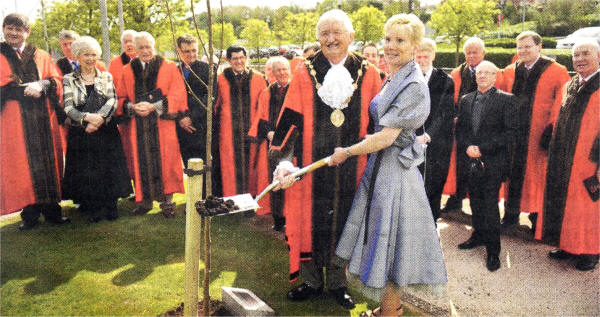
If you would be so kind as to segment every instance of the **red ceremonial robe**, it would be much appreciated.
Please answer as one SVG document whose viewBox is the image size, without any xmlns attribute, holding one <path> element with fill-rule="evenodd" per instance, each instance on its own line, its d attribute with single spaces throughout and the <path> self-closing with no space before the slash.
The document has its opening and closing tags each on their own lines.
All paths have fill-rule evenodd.
<svg viewBox="0 0 600 317">
<path fill-rule="evenodd" d="M 543 131 L 550 122 L 550 115 L 553 108 L 561 106 L 559 96 L 564 85 L 570 79 L 565 67 L 546 57 L 541 56 L 526 76 L 525 66 L 520 62 L 507 66 L 504 72 L 504 90 L 512 93 L 519 98 L 518 110 L 519 126 L 519 132 L 516 137 L 512 160 L 512 164 L 506 194 L 508 207 L 518 209 L 522 212 L 537 213 L 543 209 L 544 189 L 544 183 L 547 159 L 545 150 L 541 148 L 540 143 Z"/>
<path fill-rule="evenodd" d="M 558 96 L 562 107 L 553 111 L 554 123 L 553 134 L 548 151 L 548 166 L 547 170 L 543 212 L 539 213 L 535 238 L 552 244 L 559 245 L 560 249 L 573 254 L 600 254 L 600 201 L 592 201 L 582 181 L 590 177 L 596 177 L 600 153 L 600 126 L 599 122 L 600 114 L 600 73 L 597 72 L 593 77 L 578 89 L 579 76 L 574 76 L 572 80 L 565 85 L 563 93 Z"/>
<path fill-rule="evenodd" d="M 297 56 L 295 57 L 289 61 L 290 63 L 290 69 L 292 74 L 294 73 L 299 66 L 303 64 L 305 60 L 304 57 L 300 56 Z"/>
<path fill-rule="evenodd" d="M 368 111 L 369 103 L 380 90 L 381 82 L 379 71 L 362 57 L 350 52 L 344 65 L 357 83 L 357 88 L 347 107 L 343 111 L 346 119 L 340 128 L 336 128 L 330 121 L 330 115 L 333 109 L 323 103 L 318 95 L 316 86 L 321 84 L 331 64 L 320 51 L 308 58 L 305 64 L 297 68 L 291 81 L 277 125 L 272 147 L 293 148 L 293 163 L 298 166 L 306 166 L 333 153 L 335 146 L 348 146 L 358 142 L 367 134 L 370 121 Z M 351 206 L 355 191 L 367 161 L 367 156 L 352 157 L 340 167 L 325 167 L 308 174 L 285 192 L 284 215 L 286 219 L 286 233 L 290 259 L 290 281 L 294 282 L 299 276 L 300 261 L 314 260 L 317 266 L 322 266 L 328 263 L 332 248 L 337 241 L 332 241 L 332 229 L 330 224 L 336 214 L 335 240 L 341 233 Z M 337 212 L 330 212 L 333 208 L 336 169 L 339 169 L 339 191 Z M 293 129 L 299 133 L 295 147 L 289 136 Z"/>
<path fill-rule="evenodd" d="M 284 88 L 283 95 L 279 97 L 277 91 L 279 88 L 277 83 L 273 83 L 263 90 L 259 96 L 258 107 L 255 118 L 253 120 L 248 136 L 254 139 L 257 144 L 256 154 L 254 164 L 250 167 L 256 169 L 256 180 L 250 180 L 255 183 L 259 193 L 271 183 L 272 179 L 272 170 L 269 166 L 267 147 L 267 133 L 271 131 L 275 131 L 275 126 L 286 94 L 289 87 L 289 85 Z M 258 202 L 261 207 L 257 212 L 258 215 L 263 215 L 271 212 L 271 195 L 268 194 Z"/>
<path fill-rule="evenodd" d="M 56 203 L 60 201 L 63 155 L 58 122 L 62 122 L 66 117 L 61 104 L 62 92 L 62 83 L 56 67 L 48 53 L 28 44 L 24 47 L 22 60 L 8 43 L 2 42 L 0 46 L 0 101 L 1 105 L 0 116 L 0 215 L 11 213 L 33 204 L 48 203 Z M 18 85 L 39 80 L 50 80 L 50 85 L 44 98 L 30 98 L 23 95 L 24 88 Z"/>
<path fill-rule="evenodd" d="M 257 115 L 258 96 L 267 87 L 266 82 L 262 74 L 249 70 L 243 75 L 239 87 L 236 82 L 235 74 L 230 66 L 220 74 L 218 80 L 218 95 L 215 107 L 215 112 L 219 127 L 219 145 L 220 165 L 223 196 L 230 196 L 239 194 L 250 193 L 255 196 L 258 190 L 263 190 L 257 188 L 257 170 L 258 146 L 254 143 L 250 143 L 247 137 L 252 120 Z"/>
<path fill-rule="evenodd" d="M 477 89 L 477 85 L 474 79 L 470 81 L 470 68 L 465 62 L 458 67 L 452 70 L 451 74 L 450 74 L 454 82 L 454 102 L 457 106 L 459 103 L 459 99 L 464 95 Z M 456 175 L 457 169 L 456 141 L 454 141 L 451 156 L 448 175 L 444 187 L 443 194 L 452 195 L 456 193 L 457 181 Z M 494 84 L 498 89 L 502 89 L 503 85 L 503 76 L 502 71 L 498 70 L 496 80 Z"/>
<path fill-rule="evenodd" d="M 176 131 L 176 122 L 188 111 L 187 104 L 187 95 L 183 79 L 175 63 L 167 60 L 159 56 L 155 56 L 146 66 L 144 71 L 139 58 L 133 59 L 124 69 L 116 90 L 119 103 L 116 113 L 125 123 L 122 127 L 121 132 L 128 141 L 124 146 L 125 152 L 131 157 L 133 168 L 129 173 L 133 176 L 135 185 L 136 201 L 140 202 L 145 199 L 160 201 L 164 200 L 164 195 L 176 193 L 184 193 L 182 163 Z M 156 111 L 145 117 L 139 117 L 129 108 L 129 104 L 138 103 L 140 96 L 151 92 L 155 89 L 160 89 L 163 96 L 163 113 L 159 117 Z"/>
<path fill-rule="evenodd" d="M 113 58 L 109 64 L 108 70 L 111 74 L 113 76 L 113 80 L 115 87 L 118 87 L 121 78 L 123 74 L 124 66 L 129 64 L 131 58 L 124 51 L 122 54 Z M 129 137 L 125 135 L 125 130 L 127 130 L 128 120 L 123 122 L 118 122 L 118 127 L 120 134 L 121 139 L 124 149 L 132 148 L 130 143 L 129 145 Z M 133 164 L 133 159 L 128 151 L 125 151 L 125 155 L 128 168 L 130 172 L 130 177 L 133 179 L 134 176 L 131 173 L 134 169 Z"/>
</svg>

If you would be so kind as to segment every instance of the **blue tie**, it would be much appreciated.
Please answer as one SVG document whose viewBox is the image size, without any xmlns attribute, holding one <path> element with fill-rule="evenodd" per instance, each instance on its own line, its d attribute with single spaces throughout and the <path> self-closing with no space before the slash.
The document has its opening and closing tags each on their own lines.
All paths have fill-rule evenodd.
<svg viewBox="0 0 600 317">
<path fill-rule="evenodd" d="M 79 68 L 79 63 L 77 61 L 73 61 L 72 63 L 74 71 L 77 71 Z"/>
<path fill-rule="evenodd" d="M 191 72 L 189 68 L 188 67 L 184 67 L 183 70 L 183 74 L 185 79 L 187 80 Z"/>
</svg>

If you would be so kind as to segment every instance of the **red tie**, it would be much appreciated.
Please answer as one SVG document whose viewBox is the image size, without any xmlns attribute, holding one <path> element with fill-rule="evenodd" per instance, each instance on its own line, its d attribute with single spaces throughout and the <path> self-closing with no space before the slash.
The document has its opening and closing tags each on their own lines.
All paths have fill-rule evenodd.
<svg viewBox="0 0 600 317">
<path fill-rule="evenodd" d="M 16 49 L 16 53 L 17 53 L 20 59 L 22 59 L 23 55 L 22 57 L 22 53 L 20 49 Z"/>
</svg>

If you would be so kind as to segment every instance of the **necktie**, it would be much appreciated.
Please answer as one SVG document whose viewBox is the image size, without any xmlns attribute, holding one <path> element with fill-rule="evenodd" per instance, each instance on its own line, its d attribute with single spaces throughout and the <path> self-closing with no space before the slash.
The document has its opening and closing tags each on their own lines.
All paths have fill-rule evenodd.
<svg viewBox="0 0 600 317">
<path fill-rule="evenodd" d="M 73 61 L 72 63 L 73 67 L 73 70 L 76 71 L 79 69 L 79 63 L 77 61 Z"/>
<path fill-rule="evenodd" d="M 189 68 L 188 67 L 184 67 L 183 70 L 183 74 L 185 79 L 187 80 L 191 72 Z"/>
<path fill-rule="evenodd" d="M 20 49 L 16 49 L 16 52 L 20 59 L 24 58 L 23 57 L 22 52 Z"/>
<path fill-rule="evenodd" d="M 279 88 L 279 96 L 283 96 L 285 88 L 286 87 L 282 86 Z"/>
<path fill-rule="evenodd" d="M 485 100 L 485 96 L 479 93 L 477 93 L 475 99 L 475 100 L 472 111 L 472 122 L 473 132 L 477 134 L 481 121 L 482 108 L 483 108 Z"/>
<path fill-rule="evenodd" d="M 578 88 L 580 88 L 585 85 L 586 80 L 582 78 L 578 86 Z"/>
</svg>

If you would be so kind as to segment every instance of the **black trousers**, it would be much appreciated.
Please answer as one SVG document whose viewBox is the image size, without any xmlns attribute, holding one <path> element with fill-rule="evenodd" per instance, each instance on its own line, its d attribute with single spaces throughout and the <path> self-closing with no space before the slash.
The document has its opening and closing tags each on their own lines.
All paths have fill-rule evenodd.
<svg viewBox="0 0 600 317">
<path fill-rule="evenodd" d="M 21 213 L 21 217 L 24 223 L 30 225 L 36 224 L 39 220 L 40 214 L 43 214 L 46 221 L 49 222 L 54 222 L 59 221 L 62 216 L 61 208 L 58 203 L 46 203 L 42 204 L 36 204 L 25 207 Z"/>
<path fill-rule="evenodd" d="M 451 149 L 434 151 L 430 151 L 431 145 L 428 149 L 425 163 L 420 165 L 419 168 L 424 179 L 425 188 L 432 212 L 435 221 L 440 217 L 440 209 L 441 199 L 449 168 Z"/>
<path fill-rule="evenodd" d="M 473 238 L 483 242 L 486 246 L 488 254 L 500 255 L 500 221 L 498 203 L 499 191 L 502 181 L 501 176 L 490 175 L 488 167 L 486 171 L 482 173 L 477 173 L 469 175 L 469 192 L 470 204 L 472 212 Z"/>
</svg>

